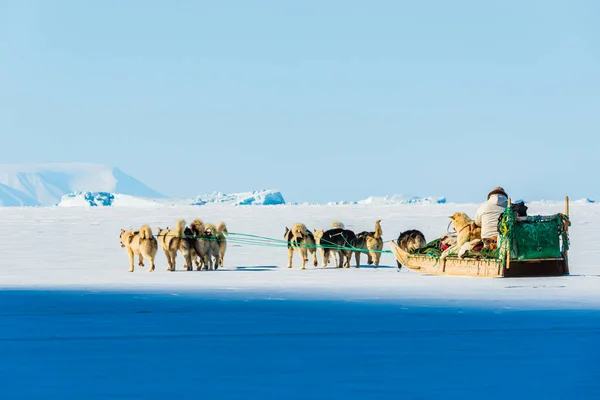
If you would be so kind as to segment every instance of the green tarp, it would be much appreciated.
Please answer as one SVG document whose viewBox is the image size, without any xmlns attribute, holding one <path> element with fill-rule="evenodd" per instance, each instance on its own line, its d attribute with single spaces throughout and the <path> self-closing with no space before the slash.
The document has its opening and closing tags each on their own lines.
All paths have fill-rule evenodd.
<svg viewBox="0 0 600 400">
<path fill-rule="evenodd" d="M 549 220 L 536 220 L 534 217 L 524 221 L 514 224 L 512 233 L 513 239 L 513 245 L 516 244 L 516 260 L 523 260 L 545 258 L 557 258 L 561 257 L 561 246 L 560 239 L 562 231 L 562 221 L 558 216 Z"/>
</svg>

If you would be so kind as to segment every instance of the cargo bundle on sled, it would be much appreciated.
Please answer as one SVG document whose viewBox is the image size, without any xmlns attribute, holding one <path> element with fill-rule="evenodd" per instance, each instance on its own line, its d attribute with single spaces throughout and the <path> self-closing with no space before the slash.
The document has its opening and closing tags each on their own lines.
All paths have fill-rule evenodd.
<svg viewBox="0 0 600 400">
<path fill-rule="evenodd" d="M 440 250 L 435 248 L 439 243 L 439 239 L 422 248 L 409 253 L 399 247 L 394 241 L 390 242 L 393 254 L 400 264 L 412 270 L 426 274 L 439 274 L 465 276 L 504 277 L 559 276 L 569 274 L 568 257 L 569 241 L 568 237 L 569 217 L 569 205 L 567 196 L 565 214 L 559 213 L 554 215 L 517 217 L 509 205 L 503 215 L 499 227 L 499 247 L 493 252 L 473 252 L 461 258 L 454 256 L 439 258 Z"/>
</svg>

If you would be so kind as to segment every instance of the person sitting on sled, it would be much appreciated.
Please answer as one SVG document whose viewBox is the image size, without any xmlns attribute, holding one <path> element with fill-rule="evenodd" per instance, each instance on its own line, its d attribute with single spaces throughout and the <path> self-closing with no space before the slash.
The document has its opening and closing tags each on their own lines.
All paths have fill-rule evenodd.
<svg viewBox="0 0 600 400">
<path fill-rule="evenodd" d="M 502 187 L 496 187 L 487 195 L 487 201 L 482 204 L 477 211 L 475 217 L 475 223 L 481 227 L 481 237 L 484 243 L 484 247 L 493 249 L 497 247 L 498 239 L 498 223 L 500 215 L 504 212 L 508 205 L 508 196 Z"/>
</svg>

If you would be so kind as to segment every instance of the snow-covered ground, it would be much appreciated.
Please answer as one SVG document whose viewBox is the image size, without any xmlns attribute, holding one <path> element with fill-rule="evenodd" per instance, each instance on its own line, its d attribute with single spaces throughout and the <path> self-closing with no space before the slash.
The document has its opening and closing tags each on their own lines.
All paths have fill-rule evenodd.
<svg viewBox="0 0 600 400">
<path fill-rule="evenodd" d="M 599 285 L 600 229 L 600 207 L 595 204 L 573 204 L 571 211 L 572 217 L 570 262 L 571 276 L 551 278 L 495 279 L 425 276 L 404 269 L 398 274 L 392 254 L 383 254 L 380 269 L 366 268 L 345 270 L 312 268 L 301 272 L 299 256 L 295 256 L 293 270 L 286 269 L 287 249 L 283 247 L 248 246 L 230 243 L 223 271 L 213 272 L 189 272 L 181 270 L 182 257 L 176 274 L 166 271 L 166 259 L 161 249 L 158 254 L 157 271 L 148 274 L 147 268 L 136 268 L 135 274 L 127 273 L 128 259 L 125 250 L 119 246 L 119 229 L 124 228 L 138 228 L 146 222 L 154 229 L 174 226 L 176 219 L 183 218 L 189 221 L 198 217 L 207 222 L 225 221 L 231 232 L 257 235 L 282 239 L 285 228 L 298 221 L 304 222 L 310 229 L 329 227 L 333 220 L 343 221 L 348 228 L 357 231 L 374 229 L 374 221 L 381 218 L 385 241 L 395 239 L 402 230 L 415 228 L 423 231 L 429 241 L 445 232 L 451 213 L 460 209 L 474 216 L 476 205 L 435 204 L 394 206 L 384 205 L 237 207 L 215 205 L 176 207 L 122 208 L 0 208 L 2 226 L 0 250 L 4 256 L 0 262 L 0 286 L 8 288 L 96 288 L 116 290 L 218 290 L 222 296 L 242 291 L 260 291 L 266 296 L 282 297 L 293 295 L 348 299 L 353 298 L 425 299 L 444 302 L 466 300 L 516 306 L 527 304 L 543 307 L 584 306 L 600 304 Z M 529 214 L 547 214 L 562 211 L 563 204 L 529 203 Z"/>
<path fill-rule="evenodd" d="M 373 229 L 375 219 L 382 219 L 385 240 L 394 240 L 403 229 L 421 229 L 430 240 L 446 231 L 449 215 L 458 210 L 474 215 L 476 205 L 439 204 L 236 207 L 221 205 L 157 207 L 0 208 L 0 355 L 0 373 L 6 398 L 146 398 L 218 396 L 222 398 L 507 398 L 596 398 L 600 393 L 597 338 L 600 331 L 600 205 L 576 203 L 571 206 L 570 276 L 546 278 L 484 278 L 425 276 L 408 270 L 397 271 L 393 257 L 384 253 L 379 270 L 368 267 L 346 269 L 300 268 L 297 254 L 292 269 L 286 269 L 287 248 L 230 244 L 222 271 L 183 272 L 180 256 L 176 273 L 166 271 L 166 259 L 160 249 L 155 272 L 149 274 L 147 266 L 128 274 L 128 257 L 119 244 L 119 230 L 147 223 L 153 228 L 172 226 L 178 218 L 201 218 L 206 222 L 226 221 L 230 232 L 281 238 L 286 227 L 300 220 L 310 228 L 327 228 L 333 220 L 343 221 L 349 230 Z M 561 203 L 529 203 L 529 215 L 563 211 Z"/>
</svg>

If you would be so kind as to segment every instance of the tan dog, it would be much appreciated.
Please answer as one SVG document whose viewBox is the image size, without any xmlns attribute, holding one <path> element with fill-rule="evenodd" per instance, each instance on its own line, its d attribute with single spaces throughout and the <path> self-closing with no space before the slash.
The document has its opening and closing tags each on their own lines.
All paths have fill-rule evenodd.
<svg viewBox="0 0 600 400">
<path fill-rule="evenodd" d="M 155 258 L 158 248 L 157 239 L 153 236 L 151 228 L 147 225 L 143 225 L 139 231 L 125 230 L 121 229 L 120 238 L 121 247 L 125 247 L 129 255 L 130 265 L 129 272 L 134 272 L 134 258 L 135 254 L 139 254 L 139 266 L 144 266 L 143 260 L 145 258 L 149 260 L 151 265 L 149 272 L 155 271 Z"/>
<path fill-rule="evenodd" d="M 293 254 L 296 249 L 302 258 L 302 264 L 301 269 L 305 269 L 305 266 L 308 261 L 308 255 L 309 251 L 313 255 L 314 263 L 314 267 L 318 266 L 316 246 L 314 235 L 310 232 L 304 224 L 300 223 L 297 223 L 292 226 L 292 229 L 286 228 L 284 236 L 288 244 L 288 268 L 292 268 Z"/>
<path fill-rule="evenodd" d="M 381 255 L 381 250 L 383 249 L 382 230 L 380 224 L 381 220 L 377 220 L 375 224 L 375 232 L 370 232 L 364 231 L 357 234 L 355 244 L 354 242 L 354 247 L 363 250 L 361 251 L 355 251 L 356 267 L 360 268 L 360 256 L 362 252 L 367 252 L 368 261 L 368 265 L 373 264 L 376 269 L 378 267 Z"/>
<path fill-rule="evenodd" d="M 209 223 L 204 226 L 204 230 L 202 236 L 200 240 L 201 241 L 202 251 L 204 251 L 204 257 L 200 257 L 204 259 L 204 266 L 209 270 L 217 270 L 220 264 L 219 260 L 220 246 L 219 242 L 217 240 L 217 229 L 215 225 Z"/>
<path fill-rule="evenodd" d="M 168 265 L 167 270 L 171 271 L 175 271 L 176 267 L 176 259 L 177 253 L 180 249 L 183 239 L 185 224 L 185 220 L 181 219 L 176 222 L 176 229 L 170 229 L 168 228 L 164 229 L 158 228 L 158 234 L 157 234 L 159 241 L 167 259 Z"/>
<path fill-rule="evenodd" d="M 473 220 L 468 217 L 465 213 L 457 212 L 450 217 L 457 232 L 457 241 L 455 245 L 447 249 L 442 253 L 441 258 L 445 258 L 453 251 L 458 250 L 459 257 L 462 257 L 468 250 L 473 248 L 478 243 L 481 241 L 481 228 L 477 226 Z"/>
<path fill-rule="evenodd" d="M 219 267 L 223 267 L 224 260 L 224 256 L 226 251 L 227 245 L 227 241 L 225 235 L 229 234 L 225 223 L 222 221 L 217 224 L 216 228 L 217 230 L 216 234 L 217 242 L 219 245 Z"/>
</svg>

